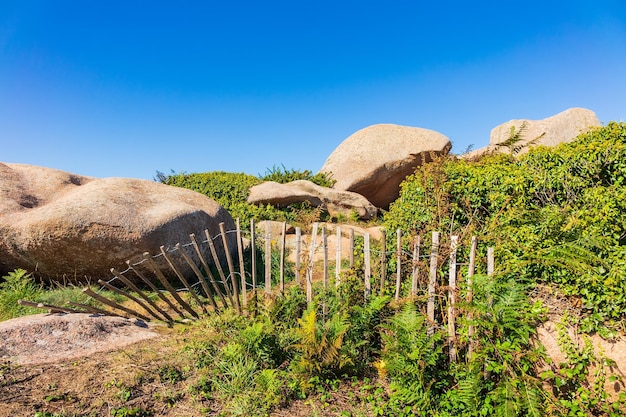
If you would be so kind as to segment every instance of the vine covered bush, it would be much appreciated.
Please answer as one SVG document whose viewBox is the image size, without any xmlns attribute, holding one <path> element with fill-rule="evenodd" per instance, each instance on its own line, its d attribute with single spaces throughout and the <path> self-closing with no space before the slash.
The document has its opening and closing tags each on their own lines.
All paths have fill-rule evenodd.
<svg viewBox="0 0 626 417">
<path fill-rule="evenodd" d="M 318 220 L 325 214 L 306 203 L 294 204 L 284 208 L 278 208 L 271 205 L 257 205 L 248 203 L 249 189 L 265 181 L 272 181 L 284 183 L 296 180 L 305 179 L 323 186 L 332 186 L 332 181 L 324 174 L 313 175 L 309 170 L 301 171 L 275 167 L 267 171 L 265 175 L 259 177 L 243 173 L 232 173 L 219 171 L 202 173 L 174 173 L 167 175 L 157 171 L 156 180 L 165 184 L 190 189 L 205 195 L 216 201 L 228 211 L 233 218 L 239 218 L 242 224 L 249 224 L 251 219 L 260 220 L 270 220 L 296 222 L 302 221 L 306 222 L 313 218 L 313 222 Z"/>
<path fill-rule="evenodd" d="M 589 313 L 584 325 L 593 314 L 595 322 L 607 322 L 623 327 L 626 316 L 626 164 L 626 123 L 612 123 L 582 134 L 574 141 L 551 149 L 538 147 L 519 157 L 508 155 L 489 155 L 478 161 L 468 161 L 452 157 L 440 159 L 419 169 L 402 184 L 400 198 L 392 204 L 384 220 L 389 231 L 400 227 L 407 235 L 426 234 L 433 230 L 451 231 L 466 239 L 472 234 L 497 248 L 498 263 L 504 271 L 524 282 L 554 284 L 566 295 L 578 297 Z"/>
</svg>

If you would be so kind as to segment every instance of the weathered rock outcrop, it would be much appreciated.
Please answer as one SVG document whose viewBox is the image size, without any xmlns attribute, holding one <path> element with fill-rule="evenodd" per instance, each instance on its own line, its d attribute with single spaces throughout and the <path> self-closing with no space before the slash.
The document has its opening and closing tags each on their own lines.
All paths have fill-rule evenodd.
<svg viewBox="0 0 626 417">
<path fill-rule="evenodd" d="M 522 154 L 527 152 L 532 147 L 541 145 L 551 147 L 572 141 L 581 133 L 601 125 L 594 111 L 582 108 L 571 108 L 543 120 L 514 119 L 495 127 L 491 131 L 489 146 L 464 154 L 462 158 L 475 158 L 487 153 L 507 153 Z M 506 147 L 506 142 L 511 136 L 512 131 L 519 134 L 521 140 Z"/>
<path fill-rule="evenodd" d="M 389 124 L 380 124 L 365 128 L 355 133 L 342 142 L 331 154 L 320 171 L 331 175 L 336 182 L 333 189 L 350 191 L 363 195 L 375 206 L 386 209 L 399 195 L 399 184 L 419 166 L 437 156 L 447 154 L 451 147 L 449 139 L 440 133 L 427 129 Z"/>
<path fill-rule="evenodd" d="M 366 198 L 359 194 L 320 186 L 307 180 L 299 180 L 284 184 L 270 181 L 251 187 L 248 202 L 254 204 L 269 204 L 280 207 L 284 207 L 296 203 L 309 202 L 313 207 L 323 206 L 332 215 L 340 214 L 348 216 L 353 212 L 357 213 L 359 218 L 367 220 L 376 216 L 377 208 L 369 202 Z"/>
<path fill-rule="evenodd" d="M 219 223 L 224 221 L 227 231 L 235 227 L 229 213 L 214 201 L 196 192 L 145 180 L 118 178 L 99 179 L 70 174 L 62 171 L 29 165 L 0 163 L 0 273 L 21 267 L 49 279 L 65 278 L 77 281 L 111 276 L 110 267 L 125 269 L 125 261 L 145 252 L 158 253 L 160 246 L 188 242 L 190 233 L 200 235 L 206 228 L 214 235 L 219 234 Z"/>
</svg>

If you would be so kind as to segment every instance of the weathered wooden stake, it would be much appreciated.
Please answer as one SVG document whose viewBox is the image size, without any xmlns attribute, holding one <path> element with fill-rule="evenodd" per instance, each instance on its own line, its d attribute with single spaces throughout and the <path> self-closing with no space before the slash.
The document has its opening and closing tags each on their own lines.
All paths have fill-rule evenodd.
<svg viewBox="0 0 626 417">
<path fill-rule="evenodd" d="M 271 295 L 271 234 L 270 225 L 268 221 L 265 224 L 265 270 L 265 296 L 267 297 Z"/>
<path fill-rule="evenodd" d="M 472 236 L 471 241 L 468 270 L 467 283 L 468 287 L 467 298 L 467 303 L 471 305 L 473 298 L 473 277 L 475 270 L 476 258 L 477 244 L 477 240 L 476 236 Z M 473 338 L 474 334 L 474 326 L 471 324 L 468 327 L 468 337 L 469 341 L 468 348 L 468 357 L 471 358 L 473 352 L 474 344 Z M 470 306 L 470 310 L 468 313 L 468 319 L 470 323 L 471 323 L 473 318 L 473 314 Z"/>
<path fill-rule="evenodd" d="M 68 301 L 68 304 L 77 307 L 81 308 L 92 314 L 98 314 L 107 316 L 120 317 L 124 317 L 114 312 L 113 312 L 101 309 L 88 305 L 75 302 L 71 301 Z"/>
<path fill-rule="evenodd" d="M 298 286 L 301 285 L 301 241 L 302 237 L 301 236 L 301 228 L 297 226 L 295 230 L 296 234 L 296 241 L 295 264 L 295 281 Z"/>
<path fill-rule="evenodd" d="M 386 230 L 382 228 L 381 255 L 381 265 L 380 278 L 379 295 L 384 295 L 384 290 L 386 278 L 387 255 L 386 242 Z"/>
<path fill-rule="evenodd" d="M 371 261 L 370 238 L 370 234 L 365 232 L 364 239 L 364 274 L 365 276 L 364 281 L 365 291 L 364 289 L 365 298 L 369 298 L 371 294 Z"/>
<path fill-rule="evenodd" d="M 131 281 L 125 277 L 122 273 L 118 272 L 115 268 L 111 268 L 111 273 L 119 279 L 122 283 L 135 292 L 141 297 L 161 315 L 166 321 L 171 322 L 173 321 L 172 317 L 170 316 L 164 311 L 155 303 L 142 291 Z M 161 318 L 158 319 L 161 320 Z"/>
<path fill-rule="evenodd" d="M 19 299 L 17 303 L 23 306 L 42 309 L 47 310 L 51 313 L 65 313 L 63 314 L 72 313 L 83 313 L 83 311 L 79 311 L 71 308 L 51 305 L 42 303 L 28 301 Z"/>
<path fill-rule="evenodd" d="M 429 332 L 431 335 L 434 331 L 435 321 L 435 293 L 437 277 L 438 256 L 439 246 L 439 232 L 432 232 L 432 244 L 430 256 L 430 266 L 429 277 L 428 292 L 427 315 L 428 319 L 430 322 Z"/>
<path fill-rule="evenodd" d="M 313 273 L 314 259 L 316 240 L 317 238 L 318 224 L 316 221 L 313 225 L 313 230 L 312 230 L 310 246 L 309 257 L 309 265 L 307 270 L 306 279 L 306 289 L 307 303 L 311 303 L 313 299 L 313 290 L 312 286 L 313 278 Z"/>
<path fill-rule="evenodd" d="M 286 222 L 283 222 L 282 225 L 281 235 L 280 258 L 280 270 L 279 289 L 282 295 L 284 295 L 285 289 L 285 264 L 286 242 Z"/>
<path fill-rule="evenodd" d="M 458 236 L 455 235 L 451 236 L 449 266 L 449 279 L 448 302 L 448 337 L 450 361 L 453 363 L 457 361 L 457 353 L 455 345 L 456 334 L 455 325 L 455 321 L 456 287 L 457 263 L 456 259 L 457 257 Z"/>
<path fill-rule="evenodd" d="M 252 312 L 255 317 L 257 313 L 258 304 L 257 291 L 257 275 L 256 252 L 256 237 L 255 222 L 253 218 L 250 221 L 251 245 L 251 255 L 252 259 L 251 266 L 251 274 L 253 297 L 253 305 Z"/>
<path fill-rule="evenodd" d="M 191 258 L 187 255 L 182 247 L 178 243 L 176 246 L 179 252 L 188 265 L 192 270 L 196 276 L 204 291 L 209 301 L 215 312 L 220 311 L 210 291 L 207 283 L 202 274 L 196 265 Z M 206 309 L 202 308 L 205 312 L 206 314 Z"/>
<path fill-rule="evenodd" d="M 397 237 L 396 260 L 397 266 L 396 277 L 395 300 L 399 300 L 400 296 L 401 286 L 401 264 L 402 256 L 401 258 L 402 252 L 402 240 L 401 242 L 402 233 L 399 227 L 396 232 Z"/>
<path fill-rule="evenodd" d="M 335 274 L 335 285 L 338 286 L 340 285 L 341 273 L 342 251 L 341 249 L 342 243 L 342 237 L 341 226 L 336 226 L 336 251 Z"/>
<path fill-rule="evenodd" d="M 159 316 L 142 301 L 136 297 L 129 293 L 112 285 L 105 281 L 98 279 L 98 283 L 107 289 L 111 291 L 126 297 L 138 304 L 147 312 L 153 317 L 158 320 L 161 320 L 161 317 Z"/>
<path fill-rule="evenodd" d="M 236 219 L 237 241 L 238 252 L 239 264 L 240 277 L 241 285 L 241 293 L 242 305 L 245 310 L 247 307 L 247 287 L 245 265 L 243 251 L 243 245 L 241 229 L 240 224 L 240 219 L 238 218 Z"/>
<path fill-rule="evenodd" d="M 139 313 L 132 309 L 125 307 L 94 292 L 89 288 L 84 288 L 82 291 L 83 293 L 112 308 L 123 311 L 142 320 L 146 321 L 150 321 L 149 318 Z"/>
<path fill-rule="evenodd" d="M 222 282 L 231 306 L 234 308 L 236 307 L 232 294 L 225 275 L 216 249 L 214 244 L 213 239 L 208 229 L 205 229 L 205 236 L 207 240 L 213 260 L 214 265 L 215 265 L 219 275 Z M 223 251 L 227 251 L 227 247 L 225 247 Z"/>
<path fill-rule="evenodd" d="M 131 270 L 147 285 L 156 293 L 159 298 L 163 301 L 182 318 L 184 319 L 185 317 L 182 311 L 167 297 L 163 293 L 163 292 L 158 289 L 150 279 L 149 279 L 138 270 L 134 268 L 130 261 L 126 261 L 129 268 Z"/>
<path fill-rule="evenodd" d="M 193 310 L 189 304 L 182 299 L 163 274 L 148 252 L 145 252 L 143 255 L 148 264 L 155 274 L 157 278 L 174 299 L 178 302 L 180 306 L 195 318 L 199 318 L 199 315 Z"/>
<path fill-rule="evenodd" d="M 180 281 L 192 296 L 196 302 L 201 308 L 205 314 L 208 313 L 204 304 L 199 298 L 182 273 L 177 268 L 172 260 L 167 253 L 164 246 L 160 246 L 160 250 L 162 255 L 172 270 L 176 275 Z M 180 244 L 178 244 L 175 246 L 177 250 L 180 250 Z"/>
<path fill-rule="evenodd" d="M 322 237 L 323 259 L 323 286 L 325 290 L 328 286 L 328 270 L 329 266 L 328 251 L 328 245 L 327 238 L 326 227 L 322 227 Z"/>
<path fill-rule="evenodd" d="M 215 293 L 220 299 L 224 308 L 228 308 L 228 304 L 213 275 L 210 270 L 208 263 L 205 258 L 199 247 L 194 234 L 190 234 L 190 238 L 193 246 L 198 256 L 205 271 Z M 212 298 L 211 292 L 203 284 L 203 288 L 208 298 Z"/>
<path fill-rule="evenodd" d="M 238 313 L 242 315 L 242 310 L 239 295 L 239 284 L 237 279 L 235 270 L 226 235 L 225 226 L 222 221 L 219 225 L 223 246 L 226 257 L 232 284 L 233 290 L 233 295 Z M 228 288 L 228 285 L 225 281 L 225 283 Z"/>
<path fill-rule="evenodd" d="M 354 261 L 355 240 L 355 233 L 353 228 L 350 228 L 349 235 L 349 245 L 350 249 L 349 256 L 349 264 L 350 270 L 354 268 L 355 259 Z"/>
<path fill-rule="evenodd" d="M 489 276 L 493 275 L 495 268 L 495 249 L 494 247 L 490 247 L 488 248 L 487 257 L 487 272 L 488 276 Z"/>
<path fill-rule="evenodd" d="M 412 275 L 411 296 L 414 297 L 417 295 L 418 285 L 419 263 L 420 253 L 421 236 L 416 236 L 413 247 Z"/>
</svg>

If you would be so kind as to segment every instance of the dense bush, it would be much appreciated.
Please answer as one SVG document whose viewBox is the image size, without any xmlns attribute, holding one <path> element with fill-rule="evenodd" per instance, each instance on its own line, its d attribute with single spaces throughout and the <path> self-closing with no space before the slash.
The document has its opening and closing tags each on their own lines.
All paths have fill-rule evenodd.
<svg viewBox="0 0 626 417">
<path fill-rule="evenodd" d="M 323 185 L 331 184 L 326 176 L 318 174 L 314 176 L 308 171 L 301 171 L 274 168 L 260 178 L 255 176 L 242 173 L 214 172 L 200 173 L 173 173 L 167 176 L 158 171 L 156 179 L 164 184 L 190 189 L 205 195 L 215 200 L 227 210 L 233 218 L 239 218 L 242 224 L 249 224 L 251 219 L 259 220 L 270 220 L 295 222 L 318 221 L 324 213 L 306 204 L 295 204 L 281 209 L 270 205 L 255 205 L 247 202 L 250 187 L 261 183 L 265 181 L 286 182 L 298 179 L 307 179 Z"/>
<path fill-rule="evenodd" d="M 575 141 L 550 149 L 543 147 L 533 148 L 524 156 L 492 155 L 473 162 L 451 158 L 442 158 L 419 169 L 403 183 L 400 198 L 392 204 L 385 218 L 386 226 L 391 230 L 402 228 L 406 234 L 425 234 L 433 230 L 451 231 L 467 239 L 473 234 L 496 247 L 500 268 L 524 281 L 557 284 L 564 294 L 580 297 L 584 306 L 607 320 L 622 321 L 626 318 L 626 212 L 626 123 L 612 123 L 580 135 Z"/>
</svg>

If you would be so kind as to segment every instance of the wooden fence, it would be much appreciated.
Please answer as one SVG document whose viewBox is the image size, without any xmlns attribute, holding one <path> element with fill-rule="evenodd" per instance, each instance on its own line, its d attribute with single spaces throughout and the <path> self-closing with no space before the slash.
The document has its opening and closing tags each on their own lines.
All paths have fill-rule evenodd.
<svg viewBox="0 0 626 417">
<path fill-rule="evenodd" d="M 315 288 L 319 286 L 326 288 L 332 284 L 339 287 L 344 272 L 357 270 L 363 281 L 363 297 L 369 297 L 377 290 L 373 286 L 373 280 L 378 277 L 378 294 L 389 293 L 397 300 L 406 297 L 425 299 L 427 316 L 433 327 L 447 325 L 450 339 L 455 337 L 455 312 L 459 291 L 460 266 L 464 271 L 463 283 L 468 301 L 472 298 L 471 288 L 472 278 L 477 266 L 477 238 L 472 236 L 470 246 L 462 251 L 464 259 L 459 258 L 460 249 L 459 236 L 449 236 L 447 248 L 442 247 L 439 232 L 434 232 L 426 239 L 421 236 L 412 236 L 407 251 L 400 228 L 395 231 L 395 248 L 388 250 L 385 231 L 380 240 L 373 241 L 369 232 L 356 228 L 333 225 L 336 244 L 334 260 L 330 260 L 328 240 L 330 228 L 323 224 L 313 223 L 309 236 L 305 236 L 300 228 L 295 229 L 293 263 L 287 261 L 288 253 L 286 223 L 282 223 L 281 232 L 272 237 L 270 223 L 266 221 L 264 234 L 257 236 L 255 222 L 251 221 L 250 230 L 243 231 L 237 218 L 235 229 L 228 231 L 220 224 L 220 234 L 214 237 L 205 229 L 201 238 L 189 234 L 189 242 L 168 247 L 161 246 L 158 254 L 144 253 L 138 262 L 127 261 L 127 268 L 122 271 L 111 268 L 113 278 L 107 281 L 99 280 L 100 287 L 132 300 L 141 310 L 122 305 L 88 288 L 83 289 L 84 294 L 98 301 L 123 315 L 130 315 L 145 321 L 153 319 L 172 323 L 175 315 L 181 319 L 196 319 L 205 314 L 218 314 L 222 309 L 232 308 L 243 314 L 256 314 L 258 292 L 263 291 L 265 298 L 284 293 L 286 285 L 300 285 L 305 289 L 307 302 L 313 302 Z M 71 303 L 71 307 L 61 307 L 22 301 L 20 303 L 59 312 L 85 312 L 114 315 L 119 314 L 98 309 L 86 304 Z M 486 272 L 492 275 L 494 268 L 494 249 L 487 248 Z M 236 248 L 228 250 L 228 234 L 235 234 Z M 140 287 L 149 288 L 161 302 L 157 303 Z M 279 253 L 278 267 L 272 268 L 272 254 Z M 259 261 L 263 264 L 263 283 L 259 283 Z M 342 251 L 343 240 L 348 239 L 348 254 Z M 387 276 L 390 265 L 395 265 L 395 276 Z M 434 315 L 439 301 L 440 321 Z M 447 285 L 440 277 L 447 271 Z M 422 247 L 425 240 L 429 240 L 429 248 Z M 293 282 L 287 282 L 287 276 L 293 277 Z M 278 277 L 271 276 L 277 268 Z"/>
</svg>

